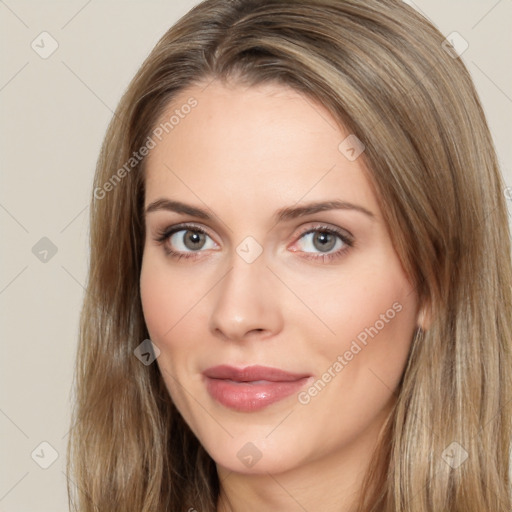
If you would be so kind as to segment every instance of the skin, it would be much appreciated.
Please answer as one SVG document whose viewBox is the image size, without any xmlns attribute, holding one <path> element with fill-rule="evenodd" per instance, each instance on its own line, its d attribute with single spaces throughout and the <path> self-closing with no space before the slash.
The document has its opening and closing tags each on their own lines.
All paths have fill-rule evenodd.
<svg viewBox="0 0 512 512">
<path fill-rule="evenodd" d="M 349 133 L 339 128 L 330 114 L 320 105 L 283 85 L 271 84 L 255 87 L 214 81 L 209 85 L 193 85 L 176 96 L 162 120 L 193 96 L 199 104 L 152 149 L 147 160 L 145 206 L 165 197 L 208 210 L 213 216 L 210 220 L 164 210 L 146 214 L 146 237 L 140 282 L 143 310 L 150 337 L 161 352 L 156 360 L 171 396 L 187 423 L 216 463 L 222 485 L 218 511 L 304 510 L 351 511 L 365 471 L 404 369 L 415 328 L 422 324 L 417 295 L 407 278 L 392 245 L 361 156 L 352 162 L 337 148 Z M 259 364 L 312 375 L 316 382 L 331 367 L 331 380 L 306 404 L 300 403 L 296 394 L 253 413 L 234 411 L 218 403 L 208 394 L 200 372 L 219 363 L 240 367 Z M 366 208 L 374 217 L 353 209 L 334 209 L 276 223 L 272 216 L 281 208 L 328 200 L 341 200 Z M 355 246 L 348 247 L 336 236 L 328 254 L 349 247 L 342 256 L 323 262 L 323 246 L 302 232 L 324 225 L 352 234 Z M 366 343 L 338 373 L 332 367 L 362 331 L 374 325 L 394 304 L 401 309 Z M 184 230 L 162 243 L 157 241 L 158 231 L 185 222 L 204 228 L 208 234 L 199 250 L 183 244 Z M 264 251 L 250 264 L 237 253 L 238 246 L 251 235 Z M 236 455 L 249 442 L 255 444 L 262 458 L 249 468 Z M 165 251 L 165 245 L 195 258 L 171 258 Z"/>
</svg>

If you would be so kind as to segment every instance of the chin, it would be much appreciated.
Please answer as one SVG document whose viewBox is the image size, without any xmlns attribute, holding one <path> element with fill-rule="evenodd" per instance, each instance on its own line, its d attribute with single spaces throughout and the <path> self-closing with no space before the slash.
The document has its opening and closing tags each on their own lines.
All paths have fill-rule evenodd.
<svg viewBox="0 0 512 512">
<path fill-rule="evenodd" d="M 262 475 L 270 473 L 275 474 L 286 472 L 299 466 L 302 462 L 298 456 L 297 447 L 278 445 L 269 442 L 263 438 L 263 440 L 257 438 L 254 442 L 245 440 L 241 441 L 232 440 L 231 445 L 220 450 L 218 445 L 212 450 L 208 450 L 211 457 L 213 458 L 217 465 L 229 471 L 244 474 Z"/>
</svg>

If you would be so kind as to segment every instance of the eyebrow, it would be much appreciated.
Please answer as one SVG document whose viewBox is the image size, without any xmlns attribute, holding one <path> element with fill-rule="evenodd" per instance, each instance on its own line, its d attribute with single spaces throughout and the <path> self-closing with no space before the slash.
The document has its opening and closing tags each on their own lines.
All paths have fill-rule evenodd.
<svg viewBox="0 0 512 512">
<path fill-rule="evenodd" d="M 376 215 L 362 206 L 339 200 L 331 200 L 322 202 L 313 202 L 300 206 L 292 206 L 283 208 L 277 211 L 274 215 L 275 222 L 280 222 L 294 219 L 324 211 L 333 210 L 353 210 L 361 213 L 374 220 Z M 170 211 L 182 214 L 187 214 L 202 219 L 211 220 L 212 216 L 206 210 L 177 201 L 163 198 L 150 203 L 145 210 L 144 217 L 146 218 L 149 213 L 160 211 Z"/>
</svg>

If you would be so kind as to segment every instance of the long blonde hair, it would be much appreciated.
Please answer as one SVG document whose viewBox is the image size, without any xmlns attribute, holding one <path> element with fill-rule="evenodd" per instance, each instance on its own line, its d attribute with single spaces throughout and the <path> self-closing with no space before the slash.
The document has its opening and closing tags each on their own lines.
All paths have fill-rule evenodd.
<svg viewBox="0 0 512 512">
<path fill-rule="evenodd" d="M 338 122 L 365 143 L 364 160 L 398 255 L 423 304 L 429 307 L 430 326 L 414 338 L 394 408 L 387 422 L 372 471 L 368 473 L 359 509 L 365 512 L 507 512 L 511 511 L 509 456 L 511 450 L 512 282 L 510 235 L 502 180 L 490 134 L 477 94 L 463 62 L 443 46 L 444 36 L 412 8 L 398 0 L 206 0 L 183 17 L 163 36 L 139 70 L 121 100 L 107 132 L 96 169 L 90 216 L 90 266 L 82 312 L 75 378 L 76 397 L 68 449 L 68 491 L 72 510 L 88 511 L 215 511 L 219 488 L 215 464 L 196 439 L 172 403 L 156 364 L 142 365 L 133 350 L 148 337 L 140 302 L 139 281 L 145 234 L 142 212 L 144 201 L 144 160 L 130 160 L 145 143 L 172 98 L 189 85 L 211 79 L 236 79 L 250 85 L 270 81 L 288 85 L 324 105 Z"/>
</svg>

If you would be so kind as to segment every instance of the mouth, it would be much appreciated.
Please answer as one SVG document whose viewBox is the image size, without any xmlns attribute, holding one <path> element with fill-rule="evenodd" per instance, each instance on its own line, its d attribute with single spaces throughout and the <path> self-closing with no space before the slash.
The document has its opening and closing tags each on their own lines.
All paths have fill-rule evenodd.
<svg viewBox="0 0 512 512">
<path fill-rule="evenodd" d="M 260 366 L 252 366 L 241 369 L 225 365 L 208 368 L 203 373 L 207 390 L 211 397 L 225 407 L 241 412 L 251 412 L 260 410 L 276 402 L 280 401 L 297 392 L 312 380 L 312 376 L 308 374 L 291 373 L 280 369 Z"/>
</svg>

